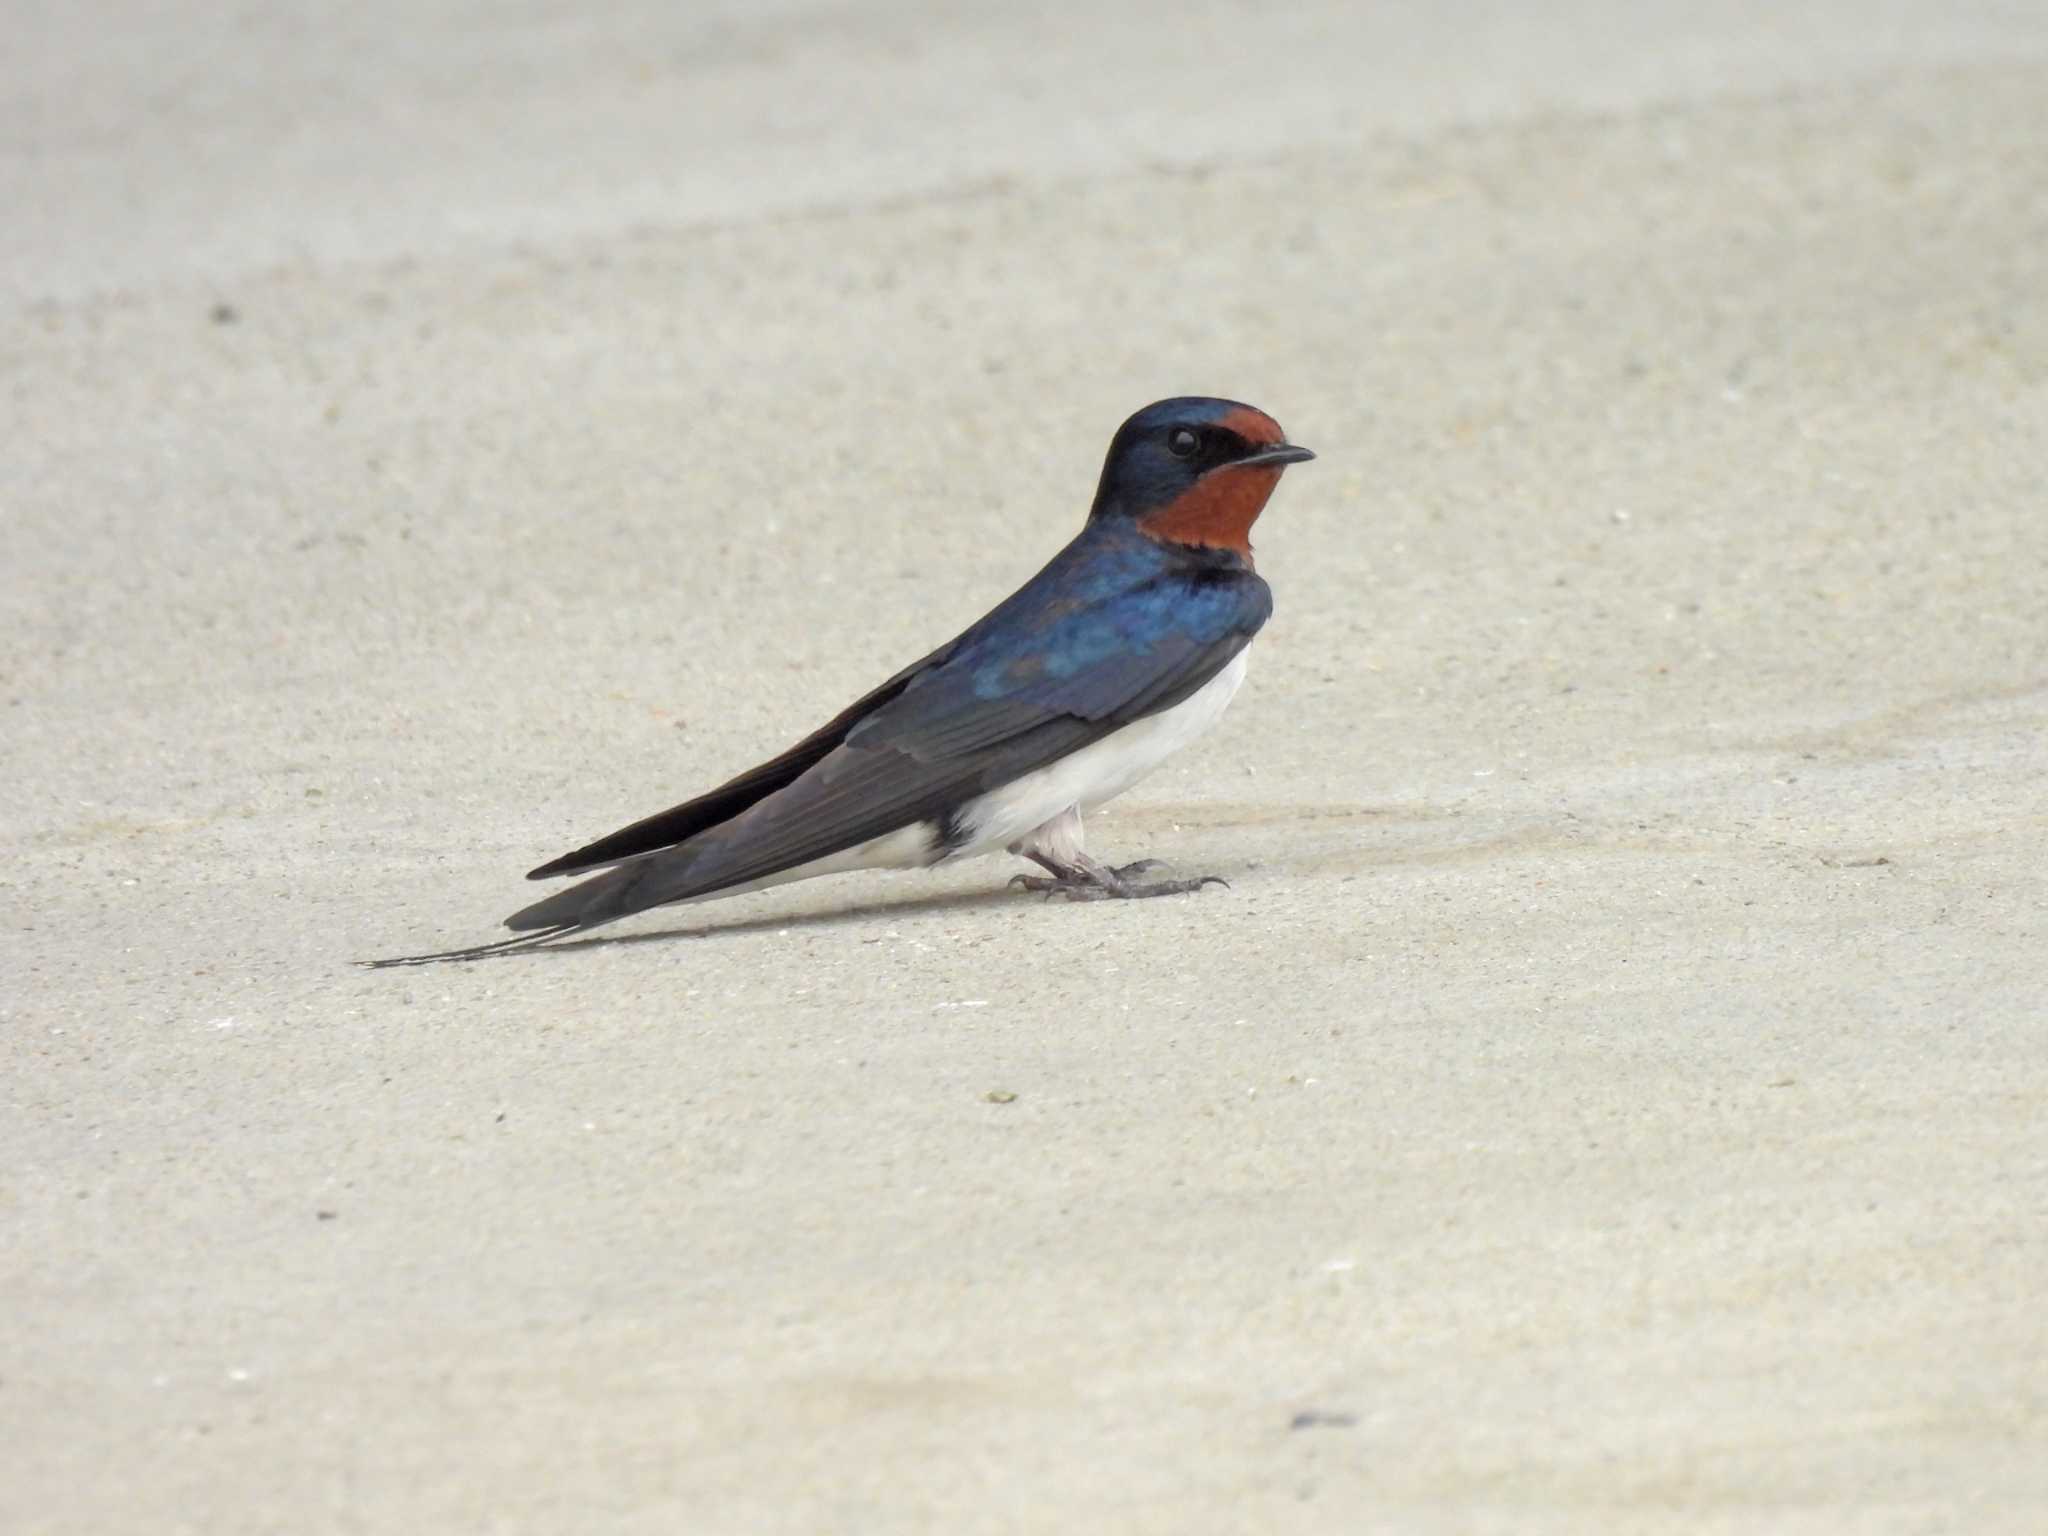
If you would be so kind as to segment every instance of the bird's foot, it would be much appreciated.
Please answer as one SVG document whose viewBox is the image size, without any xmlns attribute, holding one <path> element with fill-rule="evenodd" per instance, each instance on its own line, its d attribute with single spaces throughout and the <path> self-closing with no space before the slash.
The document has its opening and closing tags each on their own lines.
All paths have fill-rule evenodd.
<svg viewBox="0 0 2048 1536">
<path fill-rule="evenodd" d="M 1163 865 L 1159 860 L 1144 859 L 1118 868 L 1095 864 L 1060 870 L 1046 876 L 1016 875 L 1009 883 L 1050 899 L 1056 895 L 1072 902 L 1111 899 L 1136 899 L 1194 892 L 1212 883 L 1228 887 L 1228 882 L 1219 876 L 1149 881 L 1134 878 Z"/>
</svg>

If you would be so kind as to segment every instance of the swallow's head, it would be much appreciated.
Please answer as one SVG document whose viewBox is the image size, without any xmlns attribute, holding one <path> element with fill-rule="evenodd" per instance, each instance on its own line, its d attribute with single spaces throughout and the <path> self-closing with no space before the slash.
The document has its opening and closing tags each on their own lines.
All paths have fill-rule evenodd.
<svg viewBox="0 0 2048 1536">
<path fill-rule="evenodd" d="M 1107 456 L 1090 520 L 1124 520 L 1158 542 L 1229 551 L 1250 559 L 1249 532 L 1287 465 L 1315 457 L 1309 450 L 1288 443 L 1277 421 L 1256 408 L 1230 400 L 1184 397 L 1160 401 L 1134 414 L 1118 429 Z"/>
</svg>

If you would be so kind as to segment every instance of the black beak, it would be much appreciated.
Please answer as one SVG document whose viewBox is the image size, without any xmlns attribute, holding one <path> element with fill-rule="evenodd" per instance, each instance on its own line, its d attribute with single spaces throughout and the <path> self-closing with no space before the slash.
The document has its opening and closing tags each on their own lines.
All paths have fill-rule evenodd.
<svg viewBox="0 0 2048 1536">
<path fill-rule="evenodd" d="M 1312 460 L 1317 456 L 1310 450 L 1297 445 L 1281 443 L 1260 450 L 1231 462 L 1234 467 L 1257 466 L 1276 467 Z"/>
</svg>

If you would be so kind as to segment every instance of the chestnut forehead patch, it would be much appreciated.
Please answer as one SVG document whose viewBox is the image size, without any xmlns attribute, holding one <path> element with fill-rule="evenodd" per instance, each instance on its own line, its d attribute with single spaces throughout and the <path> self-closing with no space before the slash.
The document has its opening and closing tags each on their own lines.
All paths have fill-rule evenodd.
<svg viewBox="0 0 2048 1536">
<path fill-rule="evenodd" d="M 1237 406 L 1221 415 L 1216 424 L 1255 445 L 1270 446 L 1284 441 L 1284 433 L 1277 421 L 1255 408 L 1247 406 Z"/>
</svg>

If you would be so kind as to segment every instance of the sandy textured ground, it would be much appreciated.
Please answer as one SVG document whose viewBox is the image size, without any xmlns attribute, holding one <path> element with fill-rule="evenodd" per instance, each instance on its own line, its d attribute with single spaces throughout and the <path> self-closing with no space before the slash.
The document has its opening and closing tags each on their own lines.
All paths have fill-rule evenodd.
<svg viewBox="0 0 2048 1536">
<path fill-rule="evenodd" d="M 0 1529 L 29 1531 L 2041 1531 L 2048 1503 L 2048 13 L 2029 5 L 1451 7 L 1349 20 L 1351 7 L 1074 6 L 963 20 L 952 6 L 578 7 L 272 7 L 231 22 L 146 6 L 30 7 L 0 59 L 2 875 Z M 351 958 L 489 938 L 534 862 L 745 766 L 986 608 L 1069 536 L 1115 422 L 1146 399 L 1189 390 L 1253 399 L 1324 457 L 1287 478 L 1259 540 L 1280 605 L 1226 725 L 1095 824 L 1097 847 L 1229 876 L 1231 891 L 1124 907 L 1049 907 L 1003 892 L 1004 864 L 826 882 L 625 926 L 614 940 L 470 967 L 368 974 Z"/>
</svg>

